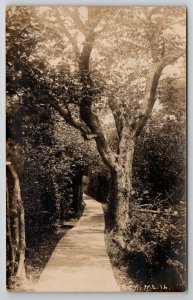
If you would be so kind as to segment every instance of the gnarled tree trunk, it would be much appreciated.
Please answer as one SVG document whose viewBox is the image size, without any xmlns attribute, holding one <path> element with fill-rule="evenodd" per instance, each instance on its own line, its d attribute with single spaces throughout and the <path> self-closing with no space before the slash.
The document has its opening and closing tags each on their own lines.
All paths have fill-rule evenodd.
<svg viewBox="0 0 193 300">
<path fill-rule="evenodd" d="M 109 193 L 107 203 L 107 207 L 106 211 L 107 217 L 106 216 L 107 230 L 109 231 L 113 229 L 114 231 L 119 232 L 120 236 L 126 230 L 130 214 L 130 199 L 132 184 L 132 167 L 134 150 L 135 144 L 133 139 L 126 139 L 126 136 L 120 144 L 119 154 L 117 157 L 117 161 L 114 168 L 111 172 Z"/>
</svg>

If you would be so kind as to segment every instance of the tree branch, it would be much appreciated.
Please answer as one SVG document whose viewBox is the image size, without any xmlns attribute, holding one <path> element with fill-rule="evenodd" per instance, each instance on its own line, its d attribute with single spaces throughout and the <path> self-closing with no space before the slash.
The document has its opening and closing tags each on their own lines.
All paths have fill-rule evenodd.
<svg viewBox="0 0 193 300">
<path fill-rule="evenodd" d="M 151 54 L 154 62 L 158 61 L 159 57 L 157 42 L 158 42 L 159 34 L 158 28 L 156 28 L 157 30 L 154 29 L 155 25 L 155 24 L 152 23 L 152 19 L 151 18 L 154 13 L 157 12 L 157 8 L 159 11 L 159 8 L 155 7 L 153 8 L 143 8 L 142 10 L 144 14 L 145 18 L 145 23 L 147 39 L 149 43 L 150 47 Z"/>
<path fill-rule="evenodd" d="M 115 162 L 116 158 L 115 155 L 109 146 L 106 138 L 104 134 L 102 126 L 98 117 L 92 110 L 93 94 L 93 84 L 92 80 L 90 76 L 90 57 L 94 42 L 96 34 L 94 30 L 100 19 L 99 10 L 94 8 L 88 8 L 88 19 L 87 24 L 88 30 L 80 57 L 79 67 L 82 85 L 83 85 L 83 92 L 82 99 L 80 105 L 80 119 L 84 122 L 91 132 L 95 138 L 97 148 L 100 155 L 104 162 L 110 169 L 114 169 Z"/>
<path fill-rule="evenodd" d="M 84 46 L 83 47 L 82 52 L 80 56 L 80 61 L 79 65 L 80 69 L 81 77 L 83 81 L 85 80 L 84 76 L 86 75 L 86 80 L 88 80 L 89 69 L 89 65 L 91 52 L 93 48 L 94 41 L 97 34 L 94 29 L 99 23 L 101 16 L 100 12 L 101 10 L 100 8 L 94 7 L 89 7 L 88 9 L 88 13 L 87 28 L 88 28 L 87 32 L 85 36 Z"/>
<path fill-rule="evenodd" d="M 68 124 L 79 130 L 84 139 L 89 140 L 95 138 L 95 137 L 91 132 L 87 126 L 83 123 L 78 121 L 73 118 L 71 113 L 70 110 L 66 104 L 65 107 L 60 103 L 60 101 L 55 98 L 47 91 L 47 93 L 49 100 L 50 104 L 60 115 L 66 122 Z"/>
<path fill-rule="evenodd" d="M 141 111 L 139 117 L 139 121 L 136 127 L 134 133 L 135 131 L 134 136 L 137 137 L 140 133 L 142 129 L 145 125 L 152 111 L 156 98 L 157 97 L 155 97 L 158 84 L 163 68 L 164 68 L 163 61 L 162 62 L 158 62 L 153 64 L 153 65 L 149 71 L 147 78 L 146 85 L 144 100 L 143 102 Z"/>
<path fill-rule="evenodd" d="M 115 101 L 117 100 L 113 98 L 113 96 L 108 98 L 108 104 L 110 109 L 112 113 L 114 118 L 115 124 L 117 131 L 119 139 L 120 139 L 122 130 L 124 125 L 124 121 L 123 114 L 120 109 L 121 108 L 121 104 L 118 103 L 118 101 Z"/>
<path fill-rule="evenodd" d="M 154 62 L 153 65 L 149 71 L 147 78 L 146 85 L 145 93 L 141 111 L 138 117 L 138 121 L 136 125 L 135 123 L 134 130 L 134 136 L 136 137 L 138 136 L 145 125 L 152 112 L 156 99 L 156 94 L 157 88 L 161 74 L 164 68 L 168 65 L 175 63 L 177 59 L 184 55 L 184 50 L 180 50 L 179 52 L 164 58 L 163 60 L 158 62 Z"/>
<path fill-rule="evenodd" d="M 67 104 L 66 107 L 65 105 L 68 114 L 69 124 L 71 125 L 80 131 L 82 136 L 83 136 L 84 139 L 89 140 L 90 140 L 97 137 L 97 135 L 96 134 L 92 134 L 90 130 L 86 125 L 86 124 L 77 120 L 73 118 L 70 110 Z"/>
<path fill-rule="evenodd" d="M 85 25 L 82 21 L 78 12 L 79 11 L 73 10 L 73 11 L 68 8 L 64 8 L 66 9 L 66 15 L 70 17 L 74 22 L 76 25 L 78 30 L 80 30 L 85 36 L 87 32 L 87 29 Z"/>
<path fill-rule="evenodd" d="M 98 117 L 97 114 L 92 111 L 91 105 L 89 102 L 90 99 L 86 99 L 88 98 L 86 97 L 85 101 L 82 101 L 80 107 L 80 116 L 81 118 L 90 130 L 92 133 L 94 135 L 98 151 L 105 164 L 111 169 L 114 169 L 115 164 L 116 156 L 110 148 L 108 144 L 107 140 L 104 134 L 102 126 Z"/>
<path fill-rule="evenodd" d="M 84 138 L 88 140 L 92 139 L 96 137 L 86 125 L 84 122 L 78 122 L 80 121 L 74 119 L 67 104 L 61 104 L 59 100 L 55 97 L 53 95 L 51 91 L 48 86 L 45 85 L 45 82 L 43 83 L 35 77 L 41 76 L 41 74 L 37 72 L 39 71 L 32 68 L 31 68 L 27 65 L 23 64 L 23 66 L 26 72 L 31 79 L 34 83 L 34 86 L 36 90 L 36 93 L 39 94 L 39 91 L 48 97 L 49 103 L 60 115 L 68 124 L 79 130 L 81 134 Z"/>
</svg>

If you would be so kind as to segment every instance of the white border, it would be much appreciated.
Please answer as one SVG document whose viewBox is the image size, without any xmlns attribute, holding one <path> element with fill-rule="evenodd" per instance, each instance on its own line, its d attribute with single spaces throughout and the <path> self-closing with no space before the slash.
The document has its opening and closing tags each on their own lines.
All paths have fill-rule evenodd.
<svg viewBox="0 0 193 300">
<path fill-rule="evenodd" d="M 77 299 L 81 300 L 94 299 L 110 299 L 112 300 L 116 298 L 124 299 L 128 298 L 132 300 L 155 298 L 158 300 L 168 298 L 171 300 L 188 299 L 193 299 L 193 260 L 192 256 L 193 242 L 193 229 L 193 203 L 191 198 L 193 195 L 193 185 L 191 181 L 193 177 L 193 102 L 192 98 L 193 92 L 193 1 L 191 0 L 134 0 L 136 1 L 128 0 L 65 0 L 30 0 L 26 1 L 18 0 L 0 0 L 0 97 L 0 142 L 1 140 L 0 149 L 0 299 L 5 300 L 12 299 L 16 300 L 29 299 L 44 299 L 48 300 L 55 299 Z M 91 5 L 113 5 L 118 6 L 125 5 L 138 6 L 142 5 L 149 6 L 165 6 L 173 6 L 177 5 L 182 6 L 186 6 L 188 10 L 188 88 L 187 92 L 188 104 L 188 174 L 189 181 L 188 188 L 189 201 L 188 206 L 189 207 L 188 212 L 189 215 L 188 220 L 189 241 L 188 246 L 189 253 L 188 258 L 188 291 L 184 293 L 120 293 L 116 294 L 110 293 L 43 293 L 10 293 L 6 291 L 5 286 L 5 236 L 6 238 L 5 221 L 6 212 L 5 203 L 5 121 L 5 7 L 8 5 L 84 5 L 84 6 Z"/>
</svg>

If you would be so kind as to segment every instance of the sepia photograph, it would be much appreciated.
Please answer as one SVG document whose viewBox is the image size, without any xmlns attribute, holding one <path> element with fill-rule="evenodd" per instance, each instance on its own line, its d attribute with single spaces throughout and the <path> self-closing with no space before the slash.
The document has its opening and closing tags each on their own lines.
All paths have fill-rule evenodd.
<svg viewBox="0 0 193 300">
<path fill-rule="evenodd" d="M 187 290 L 187 246 L 186 119 L 186 8 L 182 6 L 68 6 L 7 6 L 6 11 L 6 280 L 7 290 L 11 292 L 183 292 Z"/>
</svg>

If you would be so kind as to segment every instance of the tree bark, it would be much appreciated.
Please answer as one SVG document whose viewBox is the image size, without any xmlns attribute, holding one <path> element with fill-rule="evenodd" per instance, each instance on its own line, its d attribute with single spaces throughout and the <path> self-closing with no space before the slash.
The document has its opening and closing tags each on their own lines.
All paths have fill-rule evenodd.
<svg viewBox="0 0 193 300">
<path fill-rule="evenodd" d="M 117 159 L 117 161 L 114 169 L 111 173 L 109 192 L 107 203 L 106 216 L 107 214 L 106 223 L 108 232 L 112 230 L 118 232 L 121 236 L 127 228 L 128 222 L 130 215 L 130 198 L 132 186 L 132 168 L 133 158 L 135 143 L 132 138 L 126 139 L 127 135 L 125 135 L 120 144 L 120 153 Z"/>
<path fill-rule="evenodd" d="M 15 248 L 15 256 L 17 253 L 19 254 L 18 265 L 17 269 L 16 274 L 13 274 L 18 278 L 20 287 L 25 289 L 26 281 L 27 281 L 26 277 L 25 266 L 25 246 L 26 248 L 25 239 L 25 228 L 24 209 L 23 204 L 21 196 L 20 184 L 18 176 L 16 171 L 13 165 L 8 165 L 8 168 L 12 177 L 14 181 L 14 186 L 12 199 L 13 203 L 14 223 L 14 238 L 16 247 Z"/>
</svg>

